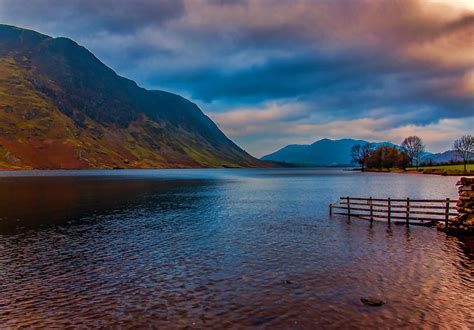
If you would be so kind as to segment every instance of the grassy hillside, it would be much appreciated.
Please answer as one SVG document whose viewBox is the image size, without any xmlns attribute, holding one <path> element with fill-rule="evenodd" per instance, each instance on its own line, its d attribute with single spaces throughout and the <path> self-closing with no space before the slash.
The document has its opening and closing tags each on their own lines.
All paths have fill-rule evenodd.
<svg viewBox="0 0 474 330">
<path fill-rule="evenodd" d="M 270 164 L 255 159 L 237 146 L 223 134 L 213 122 L 193 103 L 177 95 L 161 91 L 149 91 L 139 87 L 134 82 L 119 76 L 88 51 L 71 40 L 64 38 L 53 38 L 31 31 L 0 24 L 0 168 L 44 169 L 57 168 L 151 168 L 174 167 L 242 167 L 269 166 Z"/>
</svg>

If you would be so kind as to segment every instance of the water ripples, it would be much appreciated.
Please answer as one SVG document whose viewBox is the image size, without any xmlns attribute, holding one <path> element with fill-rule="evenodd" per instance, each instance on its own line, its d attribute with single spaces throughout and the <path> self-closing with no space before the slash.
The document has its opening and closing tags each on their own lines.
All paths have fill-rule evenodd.
<svg viewBox="0 0 474 330">
<path fill-rule="evenodd" d="M 296 169 L 283 172 L 268 170 L 189 171 L 178 179 L 152 171 L 149 176 L 123 171 L 128 176 L 95 176 L 23 178 L 0 178 L 1 213 L 0 230 L 0 323 L 2 328 L 33 327 L 146 327 L 151 325 L 162 328 L 287 327 L 298 328 L 337 327 L 405 327 L 410 328 L 435 327 L 472 328 L 474 298 L 472 241 L 449 237 L 433 229 L 370 223 L 362 220 L 328 217 L 327 205 L 340 195 L 356 195 L 362 182 L 385 181 L 401 189 L 391 192 L 403 196 L 409 190 L 418 197 L 442 197 L 455 191 L 452 178 L 412 176 L 407 180 L 403 177 L 373 175 Z M 364 307 L 359 298 L 372 295 L 382 297 L 388 303 L 381 308 Z M 42 202 L 27 211 L 24 207 L 36 194 Z M 367 191 L 374 196 L 386 191 Z"/>
</svg>

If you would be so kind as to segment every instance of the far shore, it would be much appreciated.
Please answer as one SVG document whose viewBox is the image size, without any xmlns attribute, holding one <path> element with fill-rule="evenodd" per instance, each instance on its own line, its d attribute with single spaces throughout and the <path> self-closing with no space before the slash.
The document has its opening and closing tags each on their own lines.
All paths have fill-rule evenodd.
<svg viewBox="0 0 474 330">
<path fill-rule="evenodd" d="M 431 175 L 454 176 L 474 176 L 474 164 L 467 164 L 467 171 L 464 171 L 463 165 L 447 165 L 421 166 L 417 169 L 414 167 L 410 167 L 406 169 L 393 168 L 389 169 L 373 169 L 375 168 L 364 169 L 364 172 L 390 173 L 411 174 L 426 174 Z"/>
<path fill-rule="evenodd" d="M 395 168 L 386 169 L 386 168 L 381 169 L 377 168 L 367 168 L 362 172 L 376 173 L 408 174 L 413 175 L 421 175 L 426 174 L 430 175 L 453 176 L 474 176 L 474 164 L 468 164 L 466 173 L 464 170 L 463 165 L 445 165 L 421 166 L 417 169 L 414 167 L 409 167 L 405 169 Z M 274 163 L 277 166 L 271 167 L 231 167 L 227 166 L 219 167 L 154 167 L 132 168 L 67 168 L 41 168 L 13 167 L 9 168 L 5 167 L 0 167 L 0 172 L 9 171 L 46 171 L 71 171 L 104 170 L 145 170 L 168 169 L 208 169 L 213 168 L 215 169 L 258 168 L 320 168 L 326 166 L 300 166 L 292 164 Z M 341 170 L 352 171 L 362 171 L 361 168 L 351 168 L 347 166 L 328 166 L 331 168 L 340 168 Z"/>
</svg>

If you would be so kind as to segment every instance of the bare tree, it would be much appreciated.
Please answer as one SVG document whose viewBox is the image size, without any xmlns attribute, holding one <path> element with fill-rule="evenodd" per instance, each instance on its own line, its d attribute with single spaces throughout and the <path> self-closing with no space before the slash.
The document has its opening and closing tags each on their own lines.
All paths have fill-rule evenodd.
<svg viewBox="0 0 474 330">
<path fill-rule="evenodd" d="M 454 149 L 458 155 L 462 158 L 464 166 L 464 172 L 467 172 L 467 163 L 473 155 L 474 153 L 474 138 L 470 135 L 465 135 L 460 138 L 454 141 Z"/>
<path fill-rule="evenodd" d="M 405 138 L 401 145 L 402 151 L 408 156 L 410 160 L 410 164 L 416 166 L 417 170 L 425 149 L 425 147 L 421 138 L 417 136 L 408 136 L 410 137 Z"/>
<path fill-rule="evenodd" d="M 373 147 L 372 144 L 368 143 L 365 143 L 361 148 L 361 156 L 360 158 L 362 166 L 362 170 L 363 172 L 371 155 L 373 151 Z"/>
<path fill-rule="evenodd" d="M 368 160 L 370 158 L 372 151 L 372 147 L 370 143 L 367 143 L 363 145 L 358 144 L 354 145 L 351 149 L 351 154 L 352 162 L 361 166 L 361 170 L 364 171 Z"/>
<path fill-rule="evenodd" d="M 351 162 L 356 165 L 360 163 L 360 156 L 361 146 L 360 144 L 356 144 L 352 146 L 351 151 Z"/>
</svg>

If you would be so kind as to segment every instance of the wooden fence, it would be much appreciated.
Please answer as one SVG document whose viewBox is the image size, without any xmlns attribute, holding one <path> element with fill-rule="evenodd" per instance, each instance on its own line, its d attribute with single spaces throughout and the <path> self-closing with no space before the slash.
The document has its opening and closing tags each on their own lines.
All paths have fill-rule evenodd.
<svg viewBox="0 0 474 330">
<path fill-rule="evenodd" d="M 456 205 L 457 199 L 412 199 L 408 198 L 404 199 L 395 199 L 389 198 L 385 199 L 368 197 L 370 198 L 348 197 L 340 197 L 340 202 L 337 204 L 329 204 L 330 215 L 335 214 L 344 215 L 349 217 L 356 217 L 369 220 L 380 219 L 390 222 L 406 222 L 406 224 L 425 225 L 433 225 L 439 222 L 445 222 L 445 226 L 451 220 L 458 215 Z"/>
</svg>

